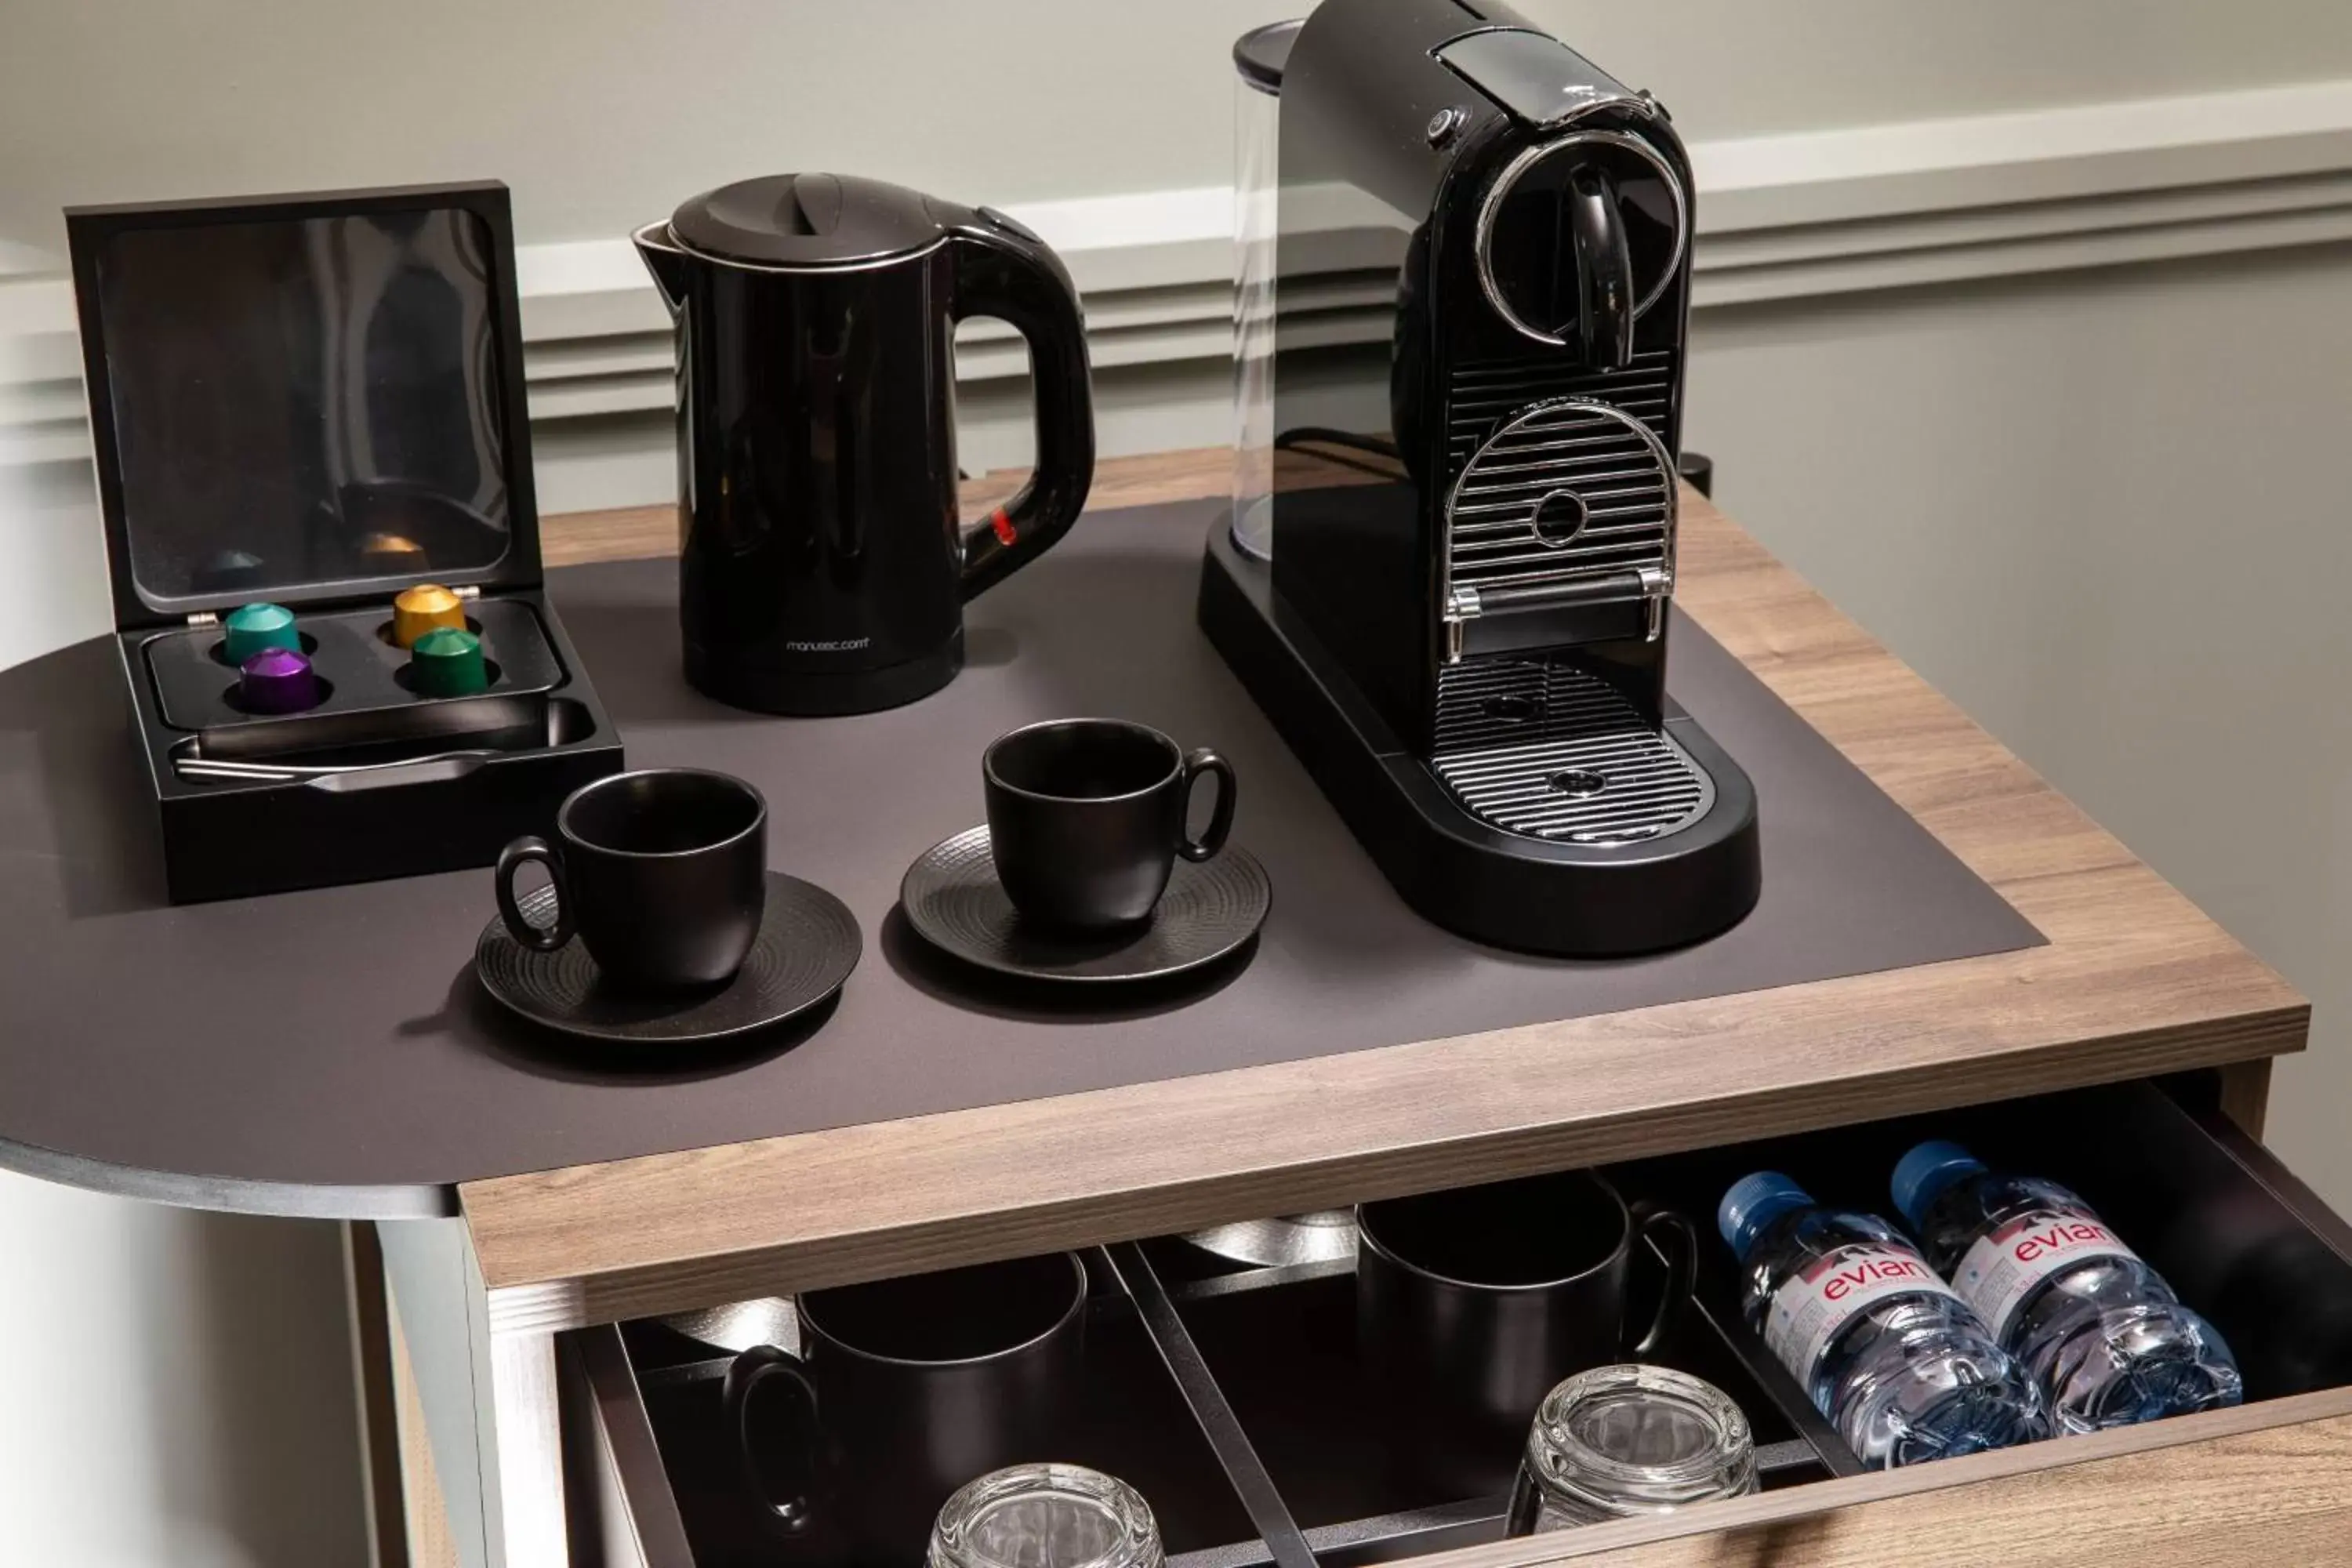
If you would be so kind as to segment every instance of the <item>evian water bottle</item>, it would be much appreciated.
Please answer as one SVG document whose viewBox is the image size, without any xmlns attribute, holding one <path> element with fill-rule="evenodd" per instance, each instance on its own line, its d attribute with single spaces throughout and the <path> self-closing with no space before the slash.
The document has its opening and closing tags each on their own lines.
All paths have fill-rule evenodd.
<svg viewBox="0 0 2352 1568">
<path fill-rule="evenodd" d="M 1876 1216 L 1823 1209 L 1787 1175 L 1761 1171 L 1733 1184 L 1718 1205 L 1718 1227 L 1744 1268 L 1746 1319 L 1853 1449 L 1869 1466 L 1888 1468 L 2030 1441 L 2047 1434 L 2039 1389 L 2017 1362 L 1995 1342 L 1976 1315 L 1895 1228 Z"/>
<path fill-rule="evenodd" d="M 1892 1184 L 1895 1202 L 1923 1243 L 1926 1256 L 2036 1378 L 2062 1430 L 2082 1432 L 2240 1403 L 2243 1388 L 2234 1357 L 2212 1325 L 2180 1302 L 2164 1280 L 2116 1236 L 2076 1194 L 2050 1181 L 1994 1173 L 1957 1144 L 1939 1141 L 1918 1144 L 1896 1164 Z"/>
</svg>

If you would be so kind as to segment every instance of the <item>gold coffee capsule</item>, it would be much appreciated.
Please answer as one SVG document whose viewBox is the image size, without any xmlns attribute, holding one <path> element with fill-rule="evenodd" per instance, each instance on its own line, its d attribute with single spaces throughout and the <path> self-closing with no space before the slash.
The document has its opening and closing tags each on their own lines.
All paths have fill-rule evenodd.
<svg viewBox="0 0 2352 1568">
<path fill-rule="evenodd" d="M 362 539 L 359 549 L 362 563 L 368 570 L 378 574 L 387 575 L 418 570 L 427 566 L 425 553 L 421 545 L 412 539 L 396 533 L 378 531 L 368 533 Z"/>
<path fill-rule="evenodd" d="M 393 640 L 399 648 L 411 649 L 426 632 L 441 627 L 467 630 L 467 620 L 464 604 L 453 591 L 437 584 L 419 584 L 402 591 L 394 601 Z"/>
</svg>

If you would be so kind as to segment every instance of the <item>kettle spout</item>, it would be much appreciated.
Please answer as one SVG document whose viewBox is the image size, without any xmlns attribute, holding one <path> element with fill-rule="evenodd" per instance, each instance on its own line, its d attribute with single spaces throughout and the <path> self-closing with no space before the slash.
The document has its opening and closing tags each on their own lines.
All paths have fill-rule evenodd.
<svg viewBox="0 0 2352 1568">
<path fill-rule="evenodd" d="M 635 230 L 631 237 L 637 251 L 651 274 L 668 310 L 674 316 L 679 313 L 685 302 L 688 254 L 669 239 L 667 221 L 658 221 Z"/>
</svg>

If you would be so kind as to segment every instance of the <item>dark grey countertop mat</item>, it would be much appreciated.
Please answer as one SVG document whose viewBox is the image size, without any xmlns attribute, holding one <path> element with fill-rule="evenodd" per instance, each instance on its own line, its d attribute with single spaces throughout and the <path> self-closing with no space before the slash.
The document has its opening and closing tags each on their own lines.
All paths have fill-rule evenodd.
<svg viewBox="0 0 2352 1568">
<path fill-rule="evenodd" d="M 1740 927 L 1696 949 L 1633 960 L 1588 963 L 1512 955 L 1448 936 L 1402 906 L 1192 622 L 1200 547 L 1217 508 L 1199 503 L 1091 514 L 1064 544 L 970 608 L 971 668 L 941 694 L 892 712 L 821 721 L 761 720 L 699 699 L 679 679 L 672 562 L 607 563 L 553 572 L 550 590 L 624 735 L 632 766 L 688 762 L 751 777 L 772 802 L 771 864 L 828 887 L 856 913 L 870 946 L 837 1007 L 819 1026 L 730 1058 L 635 1067 L 580 1058 L 520 1031 L 478 994 L 467 966 L 492 901 L 488 870 L 169 908 L 110 640 L 94 639 L 0 674 L 0 1163 L 189 1201 L 323 1213 L 421 1212 L 466 1180 L 1129 1084 L 1967 957 L 2039 943 L 2033 929 L 1691 622 L 1677 622 L 1670 689 L 1755 779 L 1763 828 L 1764 898 Z M 996 733 L 1038 717 L 1125 714 L 1227 753 L 1242 778 L 1236 834 L 1271 873 L 1275 908 L 1252 961 L 1208 985 L 1102 1005 L 975 990 L 922 949 L 893 910 L 903 868 L 929 845 L 982 820 L 979 753 Z"/>
</svg>

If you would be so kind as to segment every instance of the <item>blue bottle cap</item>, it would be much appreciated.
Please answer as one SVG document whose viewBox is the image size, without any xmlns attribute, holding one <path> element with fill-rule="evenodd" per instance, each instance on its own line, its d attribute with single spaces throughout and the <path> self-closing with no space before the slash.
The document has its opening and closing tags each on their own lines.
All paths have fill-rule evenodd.
<svg viewBox="0 0 2352 1568">
<path fill-rule="evenodd" d="M 1932 1140 L 1916 1144 L 1895 1163 L 1890 1186 L 1894 1203 L 1914 1231 L 1921 1226 L 1925 1212 L 1953 1183 L 1985 1171 L 1986 1167 L 1963 1147 L 1950 1141 Z"/>
<path fill-rule="evenodd" d="M 1736 1254 L 1743 1258 L 1758 1235 L 1777 1218 L 1794 1209 L 1811 1206 L 1814 1200 L 1790 1177 L 1779 1172 L 1764 1171 L 1752 1173 L 1732 1184 L 1720 1201 L 1717 1216 L 1719 1233 Z"/>
</svg>

